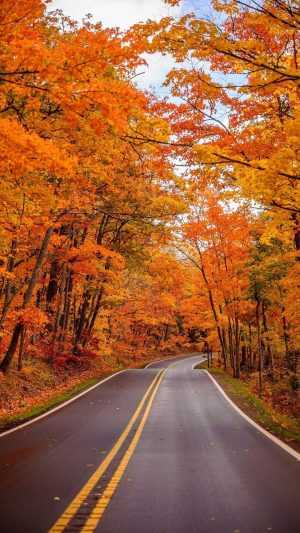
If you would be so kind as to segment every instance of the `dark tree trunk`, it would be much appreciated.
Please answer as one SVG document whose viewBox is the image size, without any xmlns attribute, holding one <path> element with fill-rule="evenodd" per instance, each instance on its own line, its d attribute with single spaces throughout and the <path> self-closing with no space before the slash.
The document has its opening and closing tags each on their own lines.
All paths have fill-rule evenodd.
<svg viewBox="0 0 300 533">
<path fill-rule="evenodd" d="M 259 381 L 259 394 L 261 397 L 262 391 L 262 372 L 263 368 L 262 351 L 261 335 L 260 318 L 260 302 L 261 301 L 257 300 L 256 309 L 256 322 L 257 332 L 258 352 L 258 361 Z"/>
<path fill-rule="evenodd" d="M 53 232 L 53 228 L 51 226 L 46 232 L 39 252 L 36 261 L 29 283 L 24 295 L 22 308 L 25 309 L 28 304 L 29 304 L 32 297 L 33 293 L 43 261 L 47 252 L 48 246 Z M 15 326 L 12 335 L 11 340 L 5 355 L 0 365 L 0 371 L 6 372 L 9 368 L 16 350 L 17 348 L 18 342 L 24 327 L 24 325 L 19 321 Z"/>
<path fill-rule="evenodd" d="M 22 323 L 18 322 L 15 326 L 11 339 L 10 343 L 7 350 L 3 360 L 2 361 L 0 366 L 0 370 L 5 373 L 6 372 L 7 372 L 10 366 L 18 345 L 19 339 L 23 330 L 24 326 Z"/>
<path fill-rule="evenodd" d="M 50 278 L 47 290 L 46 300 L 48 305 L 53 301 L 57 294 L 58 290 L 58 276 L 59 270 L 58 263 L 57 261 L 53 261 L 51 265 L 50 274 Z"/>
<path fill-rule="evenodd" d="M 298 252 L 300 249 L 300 227 L 299 216 L 295 213 L 292 214 L 292 218 L 294 225 L 294 240 L 295 248 Z"/>
<path fill-rule="evenodd" d="M 26 329 L 24 326 L 20 334 L 19 352 L 18 355 L 18 371 L 21 371 L 23 366 L 23 360 L 25 341 L 26 333 Z"/>
</svg>

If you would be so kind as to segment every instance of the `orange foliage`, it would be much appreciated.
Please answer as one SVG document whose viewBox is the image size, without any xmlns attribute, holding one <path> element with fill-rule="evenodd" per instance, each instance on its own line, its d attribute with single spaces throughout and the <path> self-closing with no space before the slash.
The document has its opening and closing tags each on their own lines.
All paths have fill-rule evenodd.
<svg viewBox="0 0 300 533">
<path fill-rule="evenodd" d="M 288 2 L 223 0 L 213 0 L 217 23 L 200 15 L 188 14 L 177 20 L 170 17 L 137 25 L 124 34 L 86 19 L 81 26 L 59 12 L 49 13 L 43 0 L 2 1 L 0 8 L 0 149 L 5 156 L 0 163 L 1 184 L 0 191 L 0 274 L 2 371 L 6 371 L 18 355 L 42 353 L 59 366 L 87 355 L 127 352 L 133 358 L 139 353 L 190 346 L 216 351 L 236 377 L 253 371 L 262 390 L 263 378 L 275 379 L 280 370 L 297 387 L 300 346 L 299 287 L 299 253 L 300 245 L 299 180 L 299 20 Z M 165 100 L 139 90 L 133 81 L 144 52 L 170 53 L 178 63 L 165 79 L 172 98 Z M 168 0 L 171 6 L 181 2 Z"/>
</svg>

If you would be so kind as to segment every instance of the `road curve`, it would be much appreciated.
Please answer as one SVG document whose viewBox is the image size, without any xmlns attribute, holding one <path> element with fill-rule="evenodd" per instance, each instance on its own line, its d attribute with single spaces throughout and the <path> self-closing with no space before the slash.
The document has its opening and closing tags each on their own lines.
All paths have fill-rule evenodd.
<svg viewBox="0 0 300 533">
<path fill-rule="evenodd" d="M 118 375 L 66 407 L 44 419 L 0 439 L 0 494 L 1 533 L 42 533 L 51 532 L 157 533 L 300 533 L 300 463 L 251 425 L 234 410 L 206 374 L 193 368 L 200 356 L 188 358 L 159 362 L 144 370 L 131 370 Z"/>
</svg>

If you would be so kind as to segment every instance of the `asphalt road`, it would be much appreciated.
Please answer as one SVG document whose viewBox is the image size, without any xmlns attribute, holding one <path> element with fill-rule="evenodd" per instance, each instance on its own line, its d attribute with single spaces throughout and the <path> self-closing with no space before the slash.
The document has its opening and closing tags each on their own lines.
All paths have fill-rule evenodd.
<svg viewBox="0 0 300 533">
<path fill-rule="evenodd" d="M 204 372 L 192 369 L 200 356 L 154 364 L 145 370 L 130 370 L 119 374 L 61 410 L 31 425 L 0 438 L 0 533 L 88 532 L 117 533 L 260 533 L 300 533 L 300 463 L 251 425 L 234 410 Z"/>
</svg>

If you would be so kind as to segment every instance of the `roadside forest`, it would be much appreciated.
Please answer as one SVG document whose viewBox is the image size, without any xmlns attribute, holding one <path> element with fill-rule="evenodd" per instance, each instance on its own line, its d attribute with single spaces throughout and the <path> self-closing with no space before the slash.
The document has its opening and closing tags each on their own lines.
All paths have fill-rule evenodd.
<svg viewBox="0 0 300 533">
<path fill-rule="evenodd" d="M 201 16 L 201 1 L 196 12 L 140 23 L 124 33 L 116 29 L 107 29 L 88 16 L 79 24 L 41 0 L 2 0 L 0 4 L 0 219 L 0 382 L 25 372 L 39 361 L 60 374 L 83 369 L 100 361 L 136 361 L 182 350 L 206 352 L 236 378 L 250 380 L 256 392 L 283 410 L 296 414 L 300 385 L 300 90 L 300 10 L 298 0 L 212 0 L 214 13 L 210 20 Z M 144 55 L 158 52 L 173 57 L 175 66 L 167 75 L 168 98 L 139 89 L 137 75 L 143 69 Z M 165 1 L 172 6 L 182 3 L 175 0 Z"/>
</svg>

